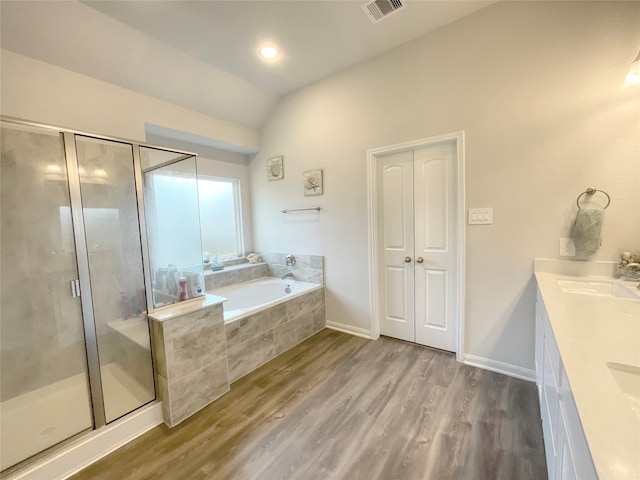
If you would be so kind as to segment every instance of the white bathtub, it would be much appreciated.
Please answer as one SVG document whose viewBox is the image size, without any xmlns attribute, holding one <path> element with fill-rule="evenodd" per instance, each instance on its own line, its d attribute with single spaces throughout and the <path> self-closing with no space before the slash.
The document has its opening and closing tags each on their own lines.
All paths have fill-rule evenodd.
<svg viewBox="0 0 640 480">
<path fill-rule="evenodd" d="M 239 319 L 245 316 L 281 303 L 310 291 L 321 288 L 322 285 L 288 279 L 284 280 L 273 277 L 263 277 L 258 279 L 225 287 L 207 292 L 228 299 L 223 303 L 224 313 L 224 322 L 228 323 Z M 292 290 L 289 294 L 284 290 L 288 287 Z"/>
</svg>

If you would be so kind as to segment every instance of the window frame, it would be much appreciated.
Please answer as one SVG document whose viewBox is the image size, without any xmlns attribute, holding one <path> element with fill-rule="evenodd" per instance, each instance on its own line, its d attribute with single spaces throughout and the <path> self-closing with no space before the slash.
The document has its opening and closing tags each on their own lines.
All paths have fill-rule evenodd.
<svg viewBox="0 0 640 480">
<path fill-rule="evenodd" d="M 232 185 L 234 208 L 234 215 L 236 246 L 236 253 L 217 255 L 220 262 L 241 258 L 245 255 L 244 248 L 244 235 L 242 209 L 241 188 L 241 179 L 233 177 L 227 177 L 215 175 L 202 174 L 198 174 L 198 192 L 200 192 L 201 182 L 213 181 L 229 183 Z M 201 240 L 203 251 L 206 247 L 204 243 L 203 232 L 204 225 L 202 211 L 200 211 L 200 220 Z M 208 252 L 214 257 L 216 252 Z M 200 200 L 199 202 L 199 209 L 201 210 Z"/>
</svg>

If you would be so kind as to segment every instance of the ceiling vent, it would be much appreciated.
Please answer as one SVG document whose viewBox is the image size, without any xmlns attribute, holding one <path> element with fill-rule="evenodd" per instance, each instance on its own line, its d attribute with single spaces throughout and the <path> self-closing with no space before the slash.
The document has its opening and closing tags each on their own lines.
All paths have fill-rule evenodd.
<svg viewBox="0 0 640 480">
<path fill-rule="evenodd" d="M 406 7 L 406 0 L 375 0 L 361 5 L 362 9 L 373 24 L 377 23 L 403 8 Z"/>
</svg>

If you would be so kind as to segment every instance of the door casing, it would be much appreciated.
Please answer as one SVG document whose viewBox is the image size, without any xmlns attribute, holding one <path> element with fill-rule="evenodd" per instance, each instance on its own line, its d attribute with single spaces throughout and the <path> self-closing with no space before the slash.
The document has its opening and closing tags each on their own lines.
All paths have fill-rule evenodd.
<svg viewBox="0 0 640 480">
<path fill-rule="evenodd" d="M 378 159 L 382 156 L 427 147 L 431 145 L 447 141 L 455 141 L 456 151 L 457 183 L 456 187 L 457 207 L 457 249 L 456 253 L 459 270 L 457 286 L 458 310 L 458 316 L 456 324 L 456 359 L 462 363 L 464 355 L 465 310 L 464 299 L 465 258 L 464 254 L 465 242 L 465 188 L 464 131 L 455 132 L 401 143 L 374 148 L 367 150 L 368 217 L 369 266 L 370 312 L 372 320 L 371 331 L 371 338 L 376 339 L 380 337 L 380 304 L 379 291 L 380 281 L 378 267 L 378 236 L 379 230 L 378 213 Z"/>
</svg>

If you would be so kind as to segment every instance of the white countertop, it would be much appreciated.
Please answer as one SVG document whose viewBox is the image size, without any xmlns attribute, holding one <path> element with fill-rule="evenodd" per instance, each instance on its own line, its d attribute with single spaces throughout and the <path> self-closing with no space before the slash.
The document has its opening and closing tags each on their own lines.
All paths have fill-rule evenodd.
<svg viewBox="0 0 640 480">
<path fill-rule="evenodd" d="M 605 277 L 583 276 L 569 276 L 558 273 L 541 272 L 536 264 L 536 279 L 548 314 L 594 463 L 600 479 L 640 479 L 640 412 L 634 412 L 629 401 L 614 378 L 610 365 L 614 363 L 632 368 L 640 368 L 640 300 L 562 292 L 558 279 L 601 279 Z M 633 374 L 629 374 L 632 382 L 634 382 Z"/>
<path fill-rule="evenodd" d="M 154 310 L 153 312 L 149 313 L 149 317 L 159 322 L 163 322 L 170 319 L 220 304 L 228 300 L 226 298 L 210 294 L 205 294 L 207 295 L 180 302 Z"/>
</svg>

